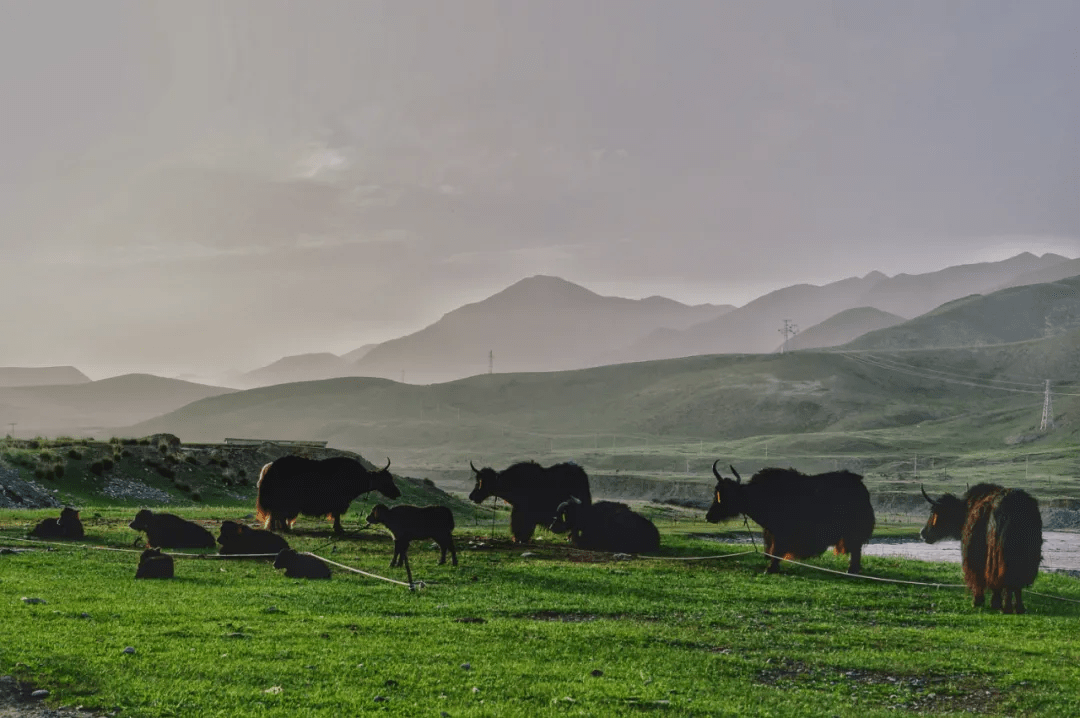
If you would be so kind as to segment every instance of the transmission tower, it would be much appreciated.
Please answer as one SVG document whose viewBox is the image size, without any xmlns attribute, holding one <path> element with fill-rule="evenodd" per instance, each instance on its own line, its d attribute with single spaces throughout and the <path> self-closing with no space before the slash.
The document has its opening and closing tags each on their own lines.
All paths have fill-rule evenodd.
<svg viewBox="0 0 1080 718">
<path fill-rule="evenodd" d="M 491 374 L 493 373 L 493 350 L 489 350 L 489 366 L 488 373 Z"/>
<path fill-rule="evenodd" d="M 1050 380 L 1046 380 L 1043 411 L 1040 429 L 1042 431 L 1054 428 L 1052 403 L 1052 399 L 1050 389 Z"/>
<path fill-rule="evenodd" d="M 780 351 L 781 354 L 785 353 L 786 345 L 789 339 L 790 338 L 795 336 L 798 332 L 798 328 L 796 324 L 792 323 L 790 319 L 784 319 L 784 328 L 777 330 L 783 335 L 784 339 Z"/>
</svg>

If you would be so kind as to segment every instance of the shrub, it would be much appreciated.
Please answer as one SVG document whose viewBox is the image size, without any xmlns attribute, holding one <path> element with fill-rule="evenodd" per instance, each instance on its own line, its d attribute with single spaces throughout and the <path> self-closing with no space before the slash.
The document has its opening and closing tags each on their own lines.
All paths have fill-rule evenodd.
<svg viewBox="0 0 1080 718">
<path fill-rule="evenodd" d="M 89 468 L 91 472 L 98 476 L 102 475 L 105 469 L 104 464 L 101 460 L 96 460 L 91 463 Z"/>
<path fill-rule="evenodd" d="M 166 478 L 171 479 L 175 477 L 176 473 L 171 467 L 160 464 L 153 464 L 153 468 L 161 475 Z"/>
<path fill-rule="evenodd" d="M 175 487 L 179 490 L 183 492 L 191 492 L 191 487 L 189 484 L 182 482 L 175 482 Z"/>
<path fill-rule="evenodd" d="M 64 465 L 60 464 L 55 464 L 52 469 L 55 478 L 59 479 L 63 477 L 65 473 L 65 469 Z"/>
<path fill-rule="evenodd" d="M 34 477 L 41 479 L 45 478 L 45 467 L 39 466 L 34 469 Z"/>
<path fill-rule="evenodd" d="M 72 459 L 79 460 L 83 458 L 83 454 L 80 451 L 73 447 L 67 452 L 67 456 Z"/>
<path fill-rule="evenodd" d="M 159 452 L 164 455 L 167 455 L 170 449 L 168 442 L 160 442 L 157 447 Z"/>
<path fill-rule="evenodd" d="M 202 500 L 201 493 L 198 491 L 194 491 L 191 495 L 191 499 L 194 501 L 201 502 Z"/>
<path fill-rule="evenodd" d="M 190 464 L 197 465 L 197 458 L 193 454 L 189 454 L 184 457 L 184 461 Z"/>
<path fill-rule="evenodd" d="M 115 465 L 113 459 L 108 457 L 101 458 L 101 460 L 104 470 L 111 470 Z"/>
</svg>

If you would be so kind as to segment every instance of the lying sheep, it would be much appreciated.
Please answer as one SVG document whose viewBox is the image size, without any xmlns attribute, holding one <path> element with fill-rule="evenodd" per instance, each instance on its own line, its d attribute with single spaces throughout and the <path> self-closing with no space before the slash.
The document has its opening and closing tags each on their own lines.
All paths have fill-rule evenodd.
<svg viewBox="0 0 1080 718">
<path fill-rule="evenodd" d="M 274 564 L 275 569 L 285 568 L 285 577 L 316 579 L 329 579 L 331 575 L 330 568 L 321 560 L 315 556 L 299 553 L 292 548 L 280 550 L 275 559 Z"/>
<path fill-rule="evenodd" d="M 84 530 L 77 510 L 66 506 L 62 510 L 59 518 L 51 518 L 45 519 L 38 523 L 30 533 L 31 536 L 44 539 L 84 539 Z"/>
<path fill-rule="evenodd" d="M 290 548 L 288 542 L 283 538 L 267 530 L 251 528 L 243 524 L 227 520 L 222 522 L 217 542 L 222 545 L 219 551 L 219 555 L 274 555 L 285 549 Z"/>
<path fill-rule="evenodd" d="M 650 520 L 633 511 L 625 504 L 607 501 L 585 504 L 573 498 L 558 507 L 555 521 L 552 526 L 563 525 L 570 533 L 569 540 L 575 547 L 588 550 L 624 553 L 643 553 L 659 550 L 660 538 L 658 530 Z"/>
<path fill-rule="evenodd" d="M 383 504 L 377 504 L 367 517 L 368 524 L 384 524 L 394 538 L 394 551 L 390 567 L 405 566 L 410 585 L 412 584 L 411 569 L 408 562 L 408 549 L 410 541 L 418 539 L 433 539 L 441 549 L 440 565 L 445 564 L 447 551 L 451 551 L 452 565 L 458 565 L 452 534 L 454 527 L 454 519 L 450 508 L 437 505 L 422 507 L 410 505 L 400 505 L 390 508 Z"/>
<path fill-rule="evenodd" d="M 174 561 L 171 556 L 161 553 L 160 549 L 151 548 L 143 551 L 141 555 L 135 578 L 174 578 Z"/>
</svg>

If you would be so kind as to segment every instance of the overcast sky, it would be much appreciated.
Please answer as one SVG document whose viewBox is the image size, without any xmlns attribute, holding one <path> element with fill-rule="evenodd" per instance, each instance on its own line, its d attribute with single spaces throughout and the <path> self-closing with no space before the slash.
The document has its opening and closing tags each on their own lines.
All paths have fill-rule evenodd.
<svg viewBox="0 0 1080 718">
<path fill-rule="evenodd" d="M 135 370 L 167 375 L 258 367 L 290 353 L 347 350 L 415 331 L 465 302 L 477 301 L 528 275 L 553 273 L 604 294 L 637 297 L 660 294 L 685 302 L 743 303 L 770 290 L 800 282 L 820 284 L 873 271 L 915 273 L 1031 252 L 1080 256 L 1080 4 L 1074 1 L 665 2 L 620 0 L 492 2 L 239 1 L 0 0 L 0 299 L 4 304 L 0 366 L 75 365 L 94 378 Z"/>
</svg>

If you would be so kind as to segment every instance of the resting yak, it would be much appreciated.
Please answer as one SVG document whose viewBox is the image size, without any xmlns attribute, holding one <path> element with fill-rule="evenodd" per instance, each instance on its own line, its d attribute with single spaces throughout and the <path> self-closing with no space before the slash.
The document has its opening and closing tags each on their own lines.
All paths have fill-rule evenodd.
<svg viewBox="0 0 1080 718">
<path fill-rule="evenodd" d="M 195 523 L 169 513 L 154 513 L 146 508 L 138 512 L 129 527 L 137 531 L 144 531 L 147 535 L 147 545 L 151 547 L 180 548 L 213 548 L 216 544 L 214 537 L 208 530 Z"/>
<path fill-rule="evenodd" d="M 335 534 L 343 533 L 340 517 L 347 511 L 351 502 L 361 494 L 375 490 L 392 500 L 401 495 L 388 469 L 390 461 L 380 470 L 369 471 L 357 460 L 347 457 L 334 457 L 318 460 L 288 455 L 267 464 L 262 468 L 258 484 L 256 515 L 266 529 L 284 531 L 290 529 L 299 514 L 310 516 L 326 516 L 333 519 Z"/>
<path fill-rule="evenodd" d="M 324 561 L 315 556 L 308 553 L 299 553 L 292 548 L 281 550 L 275 558 L 274 568 L 278 569 L 285 568 L 285 577 L 296 578 L 319 579 L 330 579 L 331 571 Z"/>
<path fill-rule="evenodd" d="M 581 549 L 621 553 L 645 553 L 657 551 L 660 545 L 660 535 L 655 525 L 647 518 L 631 510 L 626 504 L 607 501 L 601 501 L 588 505 L 572 497 L 557 508 L 557 517 L 551 528 L 557 530 L 562 527 L 569 531 L 569 539 L 572 545 Z"/>
<path fill-rule="evenodd" d="M 936 500 L 930 498 L 923 489 L 922 494 L 932 506 L 931 515 L 919 535 L 929 544 L 944 538 L 961 539 L 962 567 L 966 584 L 973 593 L 973 606 L 984 606 L 986 589 L 992 591 L 991 608 L 1018 614 L 1025 612 L 1021 594 L 1023 588 L 1031 585 L 1037 576 L 1041 560 L 1042 532 L 1041 516 L 1036 500 L 1024 491 L 984 483 L 971 487 L 961 499 L 948 492 Z"/>
<path fill-rule="evenodd" d="M 254 529 L 238 522 L 227 520 L 222 522 L 217 541 L 221 546 L 219 550 L 219 555 L 260 555 L 267 557 L 278 554 L 281 550 L 289 548 L 287 541 L 280 536 L 269 531 L 261 529 Z"/>
<path fill-rule="evenodd" d="M 84 539 L 84 529 L 76 509 L 69 507 L 65 507 L 58 518 L 51 518 L 45 519 L 38 523 L 30 533 L 31 536 L 44 539 Z"/>
<path fill-rule="evenodd" d="M 809 476 L 792 469 L 766 468 L 758 472 L 744 485 L 733 466 L 735 480 L 724 478 L 718 472 L 714 461 L 713 472 L 717 480 L 714 501 L 705 519 L 714 523 L 743 513 L 762 527 L 767 551 L 773 557 L 765 573 L 778 573 L 780 557 L 791 559 L 817 556 L 833 545 L 837 554 L 850 553 L 848 573 L 857 574 L 861 571 L 861 549 L 873 532 L 875 518 L 869 495 L 861 476 L 845 470 Z"/>
<path fill-rule="evenodd" d="M 139 579 L 146 578 L 174 578 L 174 561 L 172 557 L 155 548 L 148 548 L 142 552 L 138 566 L 135 578 Z"/>
<path fill-rule="evenodd" d="M 571 462 L 561 463 L 545 468 L 533 461 L 514 464 L 501 472 L 488 467 L 478 470 L 470 461 L 470 466 L 476 475 L 476 484 L 468 499 L 478 504 L 494 494 L 512 505 L 510 521 L 513 540 L 520 543 L 529 543 L 537 525 L 550 526 L 555 519 L 558 506 L 574 496 L 584 504 L 592 504 L 587 474 L 581 467 Z"/>
</svg>

